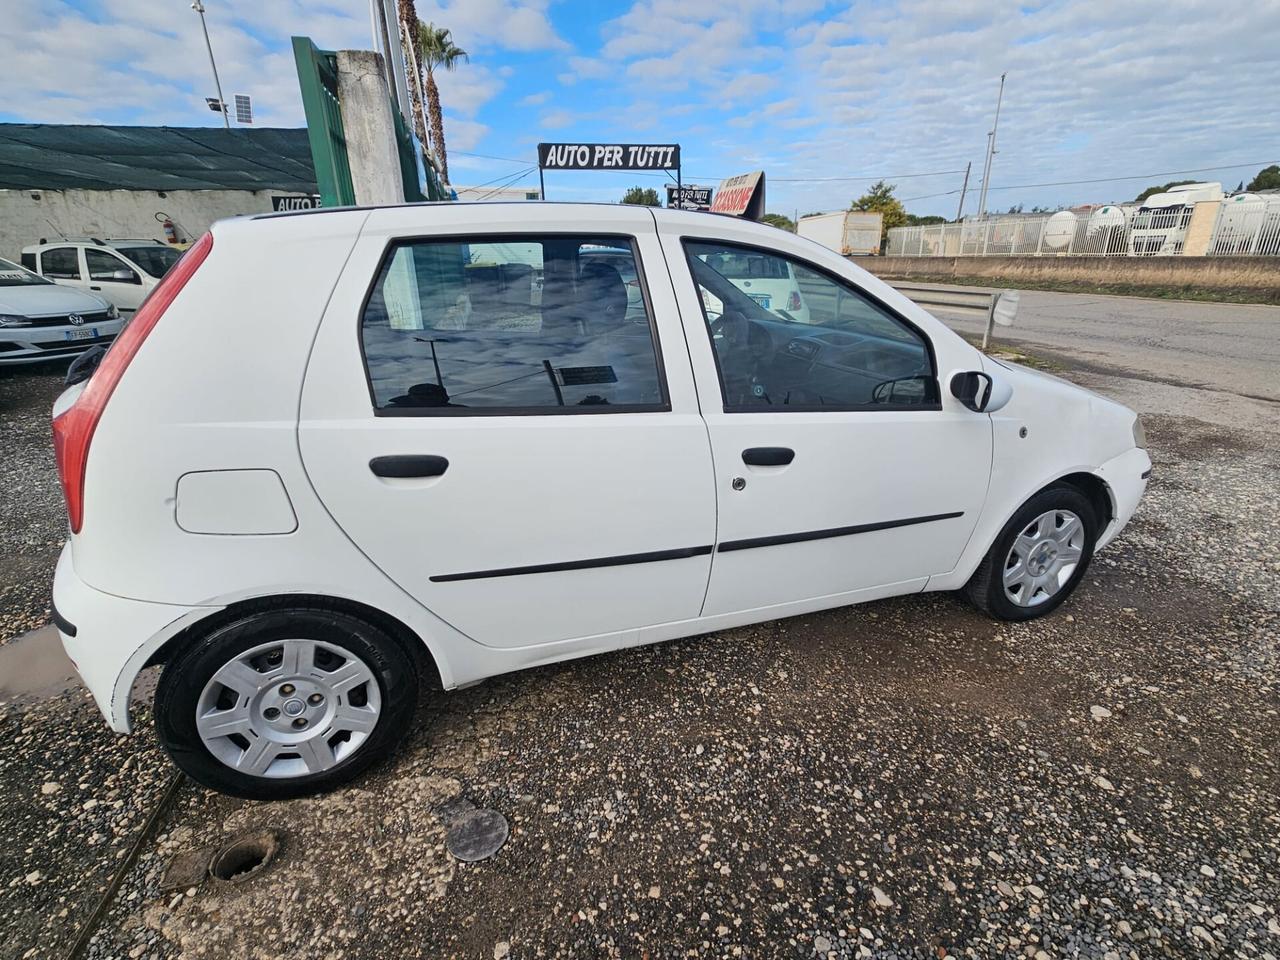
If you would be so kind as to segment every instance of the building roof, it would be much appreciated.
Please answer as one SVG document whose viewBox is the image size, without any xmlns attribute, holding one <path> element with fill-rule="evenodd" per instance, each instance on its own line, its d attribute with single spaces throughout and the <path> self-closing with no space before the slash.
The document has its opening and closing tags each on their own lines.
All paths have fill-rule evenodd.
<svg viewBox="0 0 1280 960">
<path fill-rule="evenodd" d="M 207 189 L 259 190 L 270 189 L 315 193 L 317 188 L 306 129 L 259 128 L 161 127 L 0 123 L 0 189 L 200 190 Z"/>
</svg>

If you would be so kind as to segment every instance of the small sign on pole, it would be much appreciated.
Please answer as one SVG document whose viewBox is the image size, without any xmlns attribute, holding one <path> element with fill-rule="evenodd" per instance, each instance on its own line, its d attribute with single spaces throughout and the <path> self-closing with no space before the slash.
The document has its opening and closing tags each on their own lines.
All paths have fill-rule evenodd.
<svg viewBox="0 0 1280 960">
<path fill-rule="evenodd" d="M 708 211 L 711 207 L 713 190 L 710 186 L 694 185 L 688 185 L 678 186 L 669 182 L 666 186 L 667 200 L 667 207 L 687 210 Z"/>
<path fill-rule="evenodd" d="M 538 143 L 538 162 L 541 198 L 545 199 L 545 171 L 553 170 L 676 171 L 677 186 L 681 185 L 680 144 L 562 143 Z"/>
<path fill-rule="evenodd" d="M 988 321 L 983 340 L 982 349 L 986 350 L 992 335 L 995 324 L 1006 326 L 1012 326 L 1018 310 L 1020 296 L 1018 291 L 1012 290 L 997 294 L 993 294 L 988 316 Z"/>
</svg>

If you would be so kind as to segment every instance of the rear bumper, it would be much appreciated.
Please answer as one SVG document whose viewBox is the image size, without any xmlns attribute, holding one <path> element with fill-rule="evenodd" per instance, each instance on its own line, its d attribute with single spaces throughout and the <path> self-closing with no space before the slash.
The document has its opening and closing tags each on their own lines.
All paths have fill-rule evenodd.
<svg viewBox="0 0 1280 960">
<path fill-rule="evenodd" d="M 1134 448 L 1104 463 L 1095 473 L 1106 482 L 1112 498 L 1113 519 L 1099 537 L 1095 549 L 1100 549 L 1110 543 L 1130 521 L 1145 490 L 1152 468 L 1151 461 L 1146 449 Z"/>
<path fill-rule="evenodd" d="M 127 599 L 98 591 L 81 580 L 74 570 L 71 546 L 66 544 L 58 561 L 53 590 L 55 621 L 64 647 L 111 729 L 121 733 L 130 733 L 129 696 L 134 680 L 152 653 L 188 623 L 217 608 L 180 606 Z"/>
</svg>

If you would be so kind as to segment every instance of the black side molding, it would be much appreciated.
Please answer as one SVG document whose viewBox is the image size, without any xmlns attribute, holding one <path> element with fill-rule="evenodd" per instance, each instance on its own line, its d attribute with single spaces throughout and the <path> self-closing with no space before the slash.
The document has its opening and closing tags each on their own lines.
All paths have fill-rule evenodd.
<svg viewBox="0 0 1280 960">
<path fill-rule="evenodd" d="M 377 476 L 387 478 L 417 478 L 439 476 L 444 474 L 450 462 L 444 457 L 432 455 L 395 455 L 375 457 L 369 463 L 370 470 Z"/>
<path fill-rule="evenodd" d="M 578 570 L 683 559 L 712 554 L 712 545 L 701 546 L 562 562 L 431 576 L 429 581 L 437 583 Z"/>
<path fill-rule="evenodd" d="M 834 528 L 728 541 L 721 542 L 718 547 L 718 552 L 725 552 L 854 535 L 901 527 L 957 518 L 963 516 L 963 512 L 947 513 Z"/>
<path fill-rule="evenodd" d="M 56 606 L 51 604 L 51 617 L 55 626 L 61 633 L 74 638 L 77 634 L 77 627 L 60 614 Z"/>
</svg>

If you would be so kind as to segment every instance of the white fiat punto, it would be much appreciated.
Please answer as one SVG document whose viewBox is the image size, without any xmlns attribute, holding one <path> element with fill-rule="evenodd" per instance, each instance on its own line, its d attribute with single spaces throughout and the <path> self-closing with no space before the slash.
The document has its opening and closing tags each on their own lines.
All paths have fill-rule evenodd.
<svg viewBox="0 0 1280 960">
<path fill-rule="evenodd" d="M 88 380 L 69 387 L 53 408 L 55 448 L 72 531 L 56 571 L 54 617 L 66 648 L 113 729 L 128 732 L 130 693 L 142 668 L 163 663 L 154 712 L 160 738 L 180 768 L 211 788 L 255 798 L 293 797 L 338 785 L 389 751 L 407 729 L 422 677 L 451 689 L 524 667 L 895 595 L 957 589 L 999 619 L 1026 619 L 1053 611 L 1080 583 L 1094 551 L 1116 536 L 1133 514 L 1152 467 L 1133 411 L 1052 377 L 991 360 L 894 289 L 822 246 L 758 224 L 713 215 L 618 205 L 455 203 L 307 212 L 219 222 L 165 277 Z M 746 256 L 772 262 L 801 286 L 808 323 L 762 304 L 716 268 Z M 629 298 L 621 260 L 639 281 L 641 296 Z"/>
</svg>

